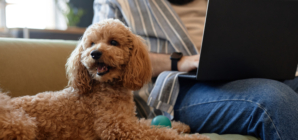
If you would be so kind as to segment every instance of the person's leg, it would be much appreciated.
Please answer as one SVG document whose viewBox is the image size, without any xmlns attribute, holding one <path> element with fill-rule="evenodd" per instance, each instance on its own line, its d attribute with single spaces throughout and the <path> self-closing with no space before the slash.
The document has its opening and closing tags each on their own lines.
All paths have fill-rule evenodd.
<svg viewBox="0 0 298 140">
<path fill-rule="evenodd" d="M 224 83 L 189 83 L 181 80 L 180 92 L 174 110 L 174 119 L 190 125 L 192 132 L 207 133 L 232 134 L 237 134 L 250 135 L 259 137 L 263 140 L 285 140 L 296 139 L 298 136 L 297 129 L 298 131 L 298 94 L 292 90 L 289 86 L 277 81 L 264 79 L 247 79 Z"/>
</svg>

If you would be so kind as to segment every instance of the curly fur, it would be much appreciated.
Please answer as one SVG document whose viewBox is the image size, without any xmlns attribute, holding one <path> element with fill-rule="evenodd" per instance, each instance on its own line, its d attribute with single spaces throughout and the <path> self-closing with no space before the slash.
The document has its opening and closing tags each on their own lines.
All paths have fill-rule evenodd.
<svg viewBox="0 0 298 140">
<path fill-rule="evenodd" d="M 46 92 L 40 93 L 34 96 L 27 96 L 15 98 L 11 98 L 5 94 L 0 93 L 0 139 L 9 140 L 16 139 L 21 140 L 44 139 L 73 139 L 78 140 L 82 139 L 86 140 L 101 139 L 121 140 L 132 139 L 149 139 L 172 140 L 176 139 L 183 140 L 204 140 L 209 138 L 196 134 L 188 135 L 180 133 L 191 131 L 187 125 L 177 122 L 173 122 L 173 129 L 163 128 L 155 128 L 149 125 L 150 120 L 138 120 L 135 115 L 135 106 L 133 101 L 132 90 L 136 90 L 140 88 L 151 79 L 151 68 L 149 58 L 145 46 L 142 42 L 142 39 L 134 34 L 118 20 L 109 19 L 93 25 L 89 27 L 84 34 L 82 39 L 67 61 L 66 67 L 69 84 L 67 88 L 63 90 L 55 92 Z M 110 68 L 109 72 L 101 76 L 97 74 L 97 61 L 107 64 Z M 99 60 L 93 60 L 90 54 L 93 50 L 101 51 L 102 55 Z M 114 46 L 109 43 L 112 39 L 118 41 L 119 45 Z"/>
</svg>

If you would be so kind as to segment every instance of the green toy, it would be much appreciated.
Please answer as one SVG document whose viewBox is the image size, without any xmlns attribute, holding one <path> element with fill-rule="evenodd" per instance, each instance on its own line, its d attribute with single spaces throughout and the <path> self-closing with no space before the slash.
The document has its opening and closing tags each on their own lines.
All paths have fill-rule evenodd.
<svg viewBox="0 0 298 140">
<path fill-rule="evenodd" d="M 152 119 L 151 125 L 153 125 L 161 127 L 167 127 L 171 128 L 172 126 L 171 127 L 171 122 L 167 117 L 160 115 L 158 116 L 156 116 L 156 117 Z"/>
</svg>

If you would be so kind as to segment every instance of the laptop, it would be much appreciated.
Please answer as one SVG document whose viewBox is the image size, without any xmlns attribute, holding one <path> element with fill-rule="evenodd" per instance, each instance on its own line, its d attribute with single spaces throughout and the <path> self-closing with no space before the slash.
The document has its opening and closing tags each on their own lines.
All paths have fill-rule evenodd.
<svg viewBox="0 0 298 140">
<path fill-rule="evenodd" d="M 233 80 L 251 78 L 264 78 L 280 80 L 293 79 L 297 70 L 298 58 L 298 0 L 209 0 L 201 50 L 198 68 L 195 73 L 189 73 L 185 75 L 178 76 L 202 81 L 214 81 Z"/>
</svg>

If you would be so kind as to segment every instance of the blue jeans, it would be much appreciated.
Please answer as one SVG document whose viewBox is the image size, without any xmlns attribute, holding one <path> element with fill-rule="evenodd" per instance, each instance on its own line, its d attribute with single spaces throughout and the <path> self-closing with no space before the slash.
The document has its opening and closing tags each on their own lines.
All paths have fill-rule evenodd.
<svg viewBox="0 0 298 140">
<path fill-rule="evenodd" d="M 263 140 L 296 140 L 298 137 L 298 94 L 296 93 L 298 90 L 298 79 L 297 77 L 293 80 L 289 80 L 282 82 L 265 79 L 248 79 L 222 83 L 199 83 L 180 80 L 180 92 L 174 108 L 174 120 L 178 120 L 187 124 L 190 125 L 192 132 L 207 133 L 230 134 L 235 134 L 250 135 L 261 138 Z"/>
</svg>

